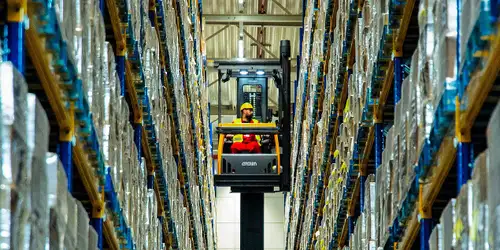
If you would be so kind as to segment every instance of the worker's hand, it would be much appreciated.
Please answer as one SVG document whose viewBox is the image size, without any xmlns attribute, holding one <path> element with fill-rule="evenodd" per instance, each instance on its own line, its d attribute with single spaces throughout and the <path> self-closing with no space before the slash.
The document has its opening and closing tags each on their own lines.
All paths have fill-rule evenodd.
<svg viewBox="0 0 500 250">
<path fill-rule="evenodd" d="M 232 143 L 233 135 L 225 135 L 224 142 L 225 143 Z"/>
</svg>

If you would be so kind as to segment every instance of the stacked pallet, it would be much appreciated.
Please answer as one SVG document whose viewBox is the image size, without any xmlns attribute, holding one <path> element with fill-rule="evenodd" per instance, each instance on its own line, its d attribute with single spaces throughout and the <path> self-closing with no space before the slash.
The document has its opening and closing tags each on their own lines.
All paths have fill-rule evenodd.
<svg viewBox="0 0 500 250">
<path fill-rule="evenodd" d="M 471 132 L 479 143 L 485 133 L 476 133 L 490 116 L 480 109 L 490 110 L 498 101 L 497 88 L 499 67 L 493 62 L 500 49 L 500 40 L 498 34 L 498 2 L 480 3 L 476 1 L 465 1 L 459 6 L 453 1 L 367 1 L 339 2 L 335 9 L 335 20 L 326 78 L 322 113 L 317 116 L 307 115 L 315 94 L 314 77 L 308 76 L 303 89 L 299 78 L 294 133 L 293 163 L 294 171 L 293 193 L 288 199 L 287 209 L 291 210 L 288 219 L 287 249 L 325 248 L 370 249 L 397 246 L 401 249 L 410 249 L 421 226 L 421 246 L 427 245 L 432 225 L 432 211 L 441 211 L 442 199 L 450 200 L 449 192 L 440 191 L 444 186 L 463 185 L 454 207 L 459 217 L 448 223 L 446 233 L 455 234 L 453 248 L 462 248 L 493 243 L 498 234 L 489 232 L 490 241 L 476 236 L 486 230 L 485 221 L 486 193 L 484 184 L 478 184 L 478 175 L 484 175 L 485 167 L 476 170 L 469 184 L 464 184 L 470 176 L 472 148 Z M 310 65 L 315 56 L 303 47 L 301 70 L 303 75 L 315 73 Z M 327 162 L 315 154 L 322 152 L 323 138 L 332 142 Z M 457 177 L 447 177 L 453 164 L 457 152 Z M 329 132 L 322 132 L 322 122 L 330 116 Z M 318 213 L 314 214 L 317 199 L 313 198 L 318 193 L 322 194 Z M 433 239 L 433 246 L 442 237 L 439 225 Z M 330 87 L 333 91 L 332 110 L 327 110 Z M 304 45 L 310 42 L 308 30 L 304 29 Z M 494 160 L 485 161 L 483 154 L 475 161 L 480 165 Z M 323 180 L 325 185 L 315 193 L 312 189 Z M 302 115 L 301 107 L 305 95 L 308 102 Z M 415 29 L 410 38 L 406 38 L 408 29 Z M 311 132 L 318 136 L 311 140 L 306 132 Z M 298 151 L 303 144 L 312 150 Z M 450 142 L 456 134 L 456 147 Z M 496 207 L 496 203 L 488 199 L 491 206 Z M 308 2 L 308 8 L 316 3 Z M 409 45 L 405 45 L 405 39 L 409 39 Z M 310 228 L 316 222 L 318 226 Z"/>
<path fill-rule="evenodd" d="M 64 220 L 59 229 L 68 229 L 67 234 L 57 235 L 56 243 L 69 249 L 87 249 L 89 218 L 96 231 L 90 234 L 93 241 L 88 244 L 88 248 L 159 249 L 164 248 L 164 243 L 173 248 L 190 249 L 212 249 L 216 242 L 213 225 L 214 193 L 208 123 L 207 85 L 204 76 L 205 63 L 201 40 L 200 4 L 195 1 L 147 1 L 89 1 L 78 2 L 62 0 L 54 2 L 29 2 L 27 11 L 30 21 L 27 44 L 30 58 L 27 69 L 28 89 L 39 95 L 49 116 L 58 120 L 51 124 L 52 137 L 59 136 L 60 140 L 50 141 L 50 148 L 60 148 L 58 152 L 68 178 L 65 190 L 83 202 L 85 208 L 68 198 L 57 215 L 72 220 Z M 19 207 L 15 212 L 23 216 L 13 215 L 15 229 L 30 231 L 31 208 L 27 196 L 34 190 L 23 189 Z M 8 47 L 2 35 L 2 60 L 12 59 L 22 73 L 24 65 L 16 57 L 23 57 L 23 48 Z M 30 237 L 11 233 L 14 243 L 21 242 Z M 35 233 L 39 231 L 43 239 L 44 225 L 32 228 Z M 24 38 L 9 32 L 8 37 L 11 41 Z M 29 186 L 30 178 L 23 178 L 24 182 L 23 187 Z M 2 79 L 9 83 L 7 70 Z M 45 130 L 37 128 L 36 137 Z M 3 30 L 5 23 L 3 18 L 0 23 Z"/>
<path fill-rule="evenodd" d="M 45 249 L 46 245 L 54 249 L 97 249 L 96 231 L 89 227 L 89 217 L 81 202 L 75 199 L 68 191 L 68 180 L 65 172 L 56 154 L 48 152 L 50 126 L 46 113 L 34 94 L 27 93 L 27 85 L 21 74 L 8 62 L 2 62 L 0 66 L 1 81 L 0 101 L 0 113 L 3 117 L 0 129 L 2 134 L 0 143 L 2 147 L 0 163 L 2 167 L 2 187 L 0 191 L 2 199 L 2 234 L 0 241 L 3 247 L 11 249 Z"/>
</svg>

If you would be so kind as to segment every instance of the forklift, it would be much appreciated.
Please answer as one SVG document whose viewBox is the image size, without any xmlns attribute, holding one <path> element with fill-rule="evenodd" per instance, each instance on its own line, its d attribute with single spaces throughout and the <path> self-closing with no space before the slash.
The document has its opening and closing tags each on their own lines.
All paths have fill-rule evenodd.
<svg viewBox="0 0 500 250">
<path fill-rule="evenodd" d="M 221 113 L 221 84 L 228 82 L 232 77 L 237 79 L 237 103 L 238 107 L 245 103 L 253 105 L 254 118 L 260 123 L 220 123 L 216 130 L 218 134 L 217 169 L 215 176 L 215 185 L 219 187 L 230 187 L 232 193 L 241 193 L 240 221 L 240 250 L 255 250 L 264 249 L 264 193 L 281 192 L 290 192 L 291 109 L 290 94 L 290 40 L 281 40 L 280 45 L 280 60 L 239 59 L 214 61 L 214 66 L 218 71 L 218 121 L 222 121 Z M 235 134 L 252 134 L 261 136 L 261 153 L 243 153 L 233 154 L 230 149 L 232 141 L 227 139 L 226 136 Z M 268 81 L 272 77 L 279 93 L 277 113 L 273 113 L 268 107 Z M 236 116 L 240 118 L 241 114 L 238 108 Z M 273 117 L 277 117 L 278 121 L 272 121 Z"/>
</svg>

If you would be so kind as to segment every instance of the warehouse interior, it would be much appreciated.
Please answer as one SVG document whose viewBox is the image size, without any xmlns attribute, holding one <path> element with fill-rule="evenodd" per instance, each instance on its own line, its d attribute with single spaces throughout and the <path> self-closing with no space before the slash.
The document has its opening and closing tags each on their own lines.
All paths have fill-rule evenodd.
<svg viewBox="0 0 500 250">
<path fill-rule="evenodd" d="M 0 0 L 0 249 L 61 250 L 161 250 L 165 249 L 280 250 L 340 249 L 345 250 L 399 250 L 500 249 L 500 0 L 19 0 Z"/>
</svg>

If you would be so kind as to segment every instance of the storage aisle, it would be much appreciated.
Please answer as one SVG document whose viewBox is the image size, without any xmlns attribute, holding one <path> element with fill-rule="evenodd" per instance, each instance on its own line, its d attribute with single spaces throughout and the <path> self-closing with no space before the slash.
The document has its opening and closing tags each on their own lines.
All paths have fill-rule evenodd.
<svg viewBox="0 0 500 250">
<path fill-rule="evenodd" d="M 287 224 L 286 249 L 500 249 L 498 222 L 500 178 L 498 157 L 500 133 L 500 85 L 499 74 L 500 39 L 499 2 L 495 0 L 486 1 L 468 0 L 436 0 L 374 1 L 370 0 L 338 1 L 304 0 L 303 5 L 304 21 L 302 29 L 299 77 L 296 83 L 292 156 L 292 190 L 287 197 L 286 220 Z"/>
<path fill-rule="evenodd" d="M 215 249 L 214 217 L 215 213 L 207 87 L 205 76 L 206 61 L 202 40 L 201 1 L 191 0 L 169 1 L 103 0 L 0 1 L 0 96 L 1 134 L 1 219 L 0 248 L 7 249 L 55 249 Z"/>
</svg>

